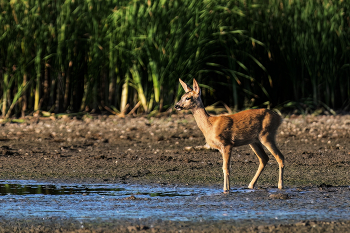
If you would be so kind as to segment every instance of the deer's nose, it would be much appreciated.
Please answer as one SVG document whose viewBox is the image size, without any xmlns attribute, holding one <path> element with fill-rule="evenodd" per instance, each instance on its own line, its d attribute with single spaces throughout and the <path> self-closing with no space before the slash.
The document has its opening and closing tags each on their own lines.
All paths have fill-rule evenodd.
<svg viewBox="0 0 350 233">
<path fill-rule="evenodd" d="M 178 110 L 181 110 L 182 108 L 180 105 L 176 104 L 175 104 L 174 108 Z"/>
</svg>

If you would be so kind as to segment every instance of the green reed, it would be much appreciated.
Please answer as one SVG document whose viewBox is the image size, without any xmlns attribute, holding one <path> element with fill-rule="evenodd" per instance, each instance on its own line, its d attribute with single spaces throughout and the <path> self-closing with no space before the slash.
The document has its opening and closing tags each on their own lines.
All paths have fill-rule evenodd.
<svg viewBox="0 0 350 233">
<path fill-rule="evenodd" d="M 328 109 L 346 109 L 350 106 L 349 55 L 349 4 L 345 1 L 263 0 L 205 0 L 199 1 L 171 0 L 167 1 L 137 0 L 131 1 L 119 0 L 14 0 L 10 1 L 0 0 L 0 108 L 3 117 L 24 116 L 38 110 L 60 113 L 67 112 L 92 111 L 128 112 L 127 106 L 133 107 L 139 103 L 138 112 L 153 112 L 164 111 L 171 107 L 181 93 L 177 78 L 190 82 L 192 78 L 197 78 L 202 85 L 205 105 L 221 100 L 236 110 L 248 107 L 263 106 L 287 108 L 297 102 L 300 107 L 310 102 L 303 101 L 312 98 L 314 108 L 324 107 Z"/>
</svg>

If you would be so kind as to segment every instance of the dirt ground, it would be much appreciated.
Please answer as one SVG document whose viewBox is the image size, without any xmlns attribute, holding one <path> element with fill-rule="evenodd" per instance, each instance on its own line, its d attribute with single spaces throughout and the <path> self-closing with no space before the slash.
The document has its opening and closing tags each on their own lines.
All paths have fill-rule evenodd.
<svg viewBox="0 0 350 233">
<path fill-rule="evenodd" d="M 191 114 L 184 113 L 159 117 L 122 118 L 102 115 L 95 116 L 48 118 L 27 118 L 24 123 L 2 122 L 0 129 L 0 179 L 19 179 L 56 180 L 68 182 L 96 182 L 154 184 L 209 185 L 216 185 L 221 189 L 223 184 L 222 159 L 218 151 L 203 148 L 205 141 Z M 277 143 L 285 158 L 285 174 L 284 183 L 287 188 L 300 187 L 320 187 L 349 186 L 350 182 L 350 115 L 324 116 L 292 116 L 284 118 L 277 137 Z M 219 227 L 214 227 L 219 223 L 194 223 L 181 231 L 208 231 L 271 232 L 275 231 L 290 232 L 350 231 L 350 222 L 346 221 L 333 222 L 301 222 L 288 225 L 271 225 L 243 227 L 237 227 L 227 222 L 221 222 Z M 258 160 L 249 146 L 242 146 L 234 149 L 232 154 L 231 177 L 232 186 L 247 186 L 258 168 Z M 169 224 L 159 223 L 157 228 L 149 228 L 125 222 L 119 224 L 115 223 L 105 226 L 92 223 L 90 227 L 83 230 L 71 223 L 61 223 L 59 231 L 89 232 L 94 231 L 114 231 L 118 225 L 120 231 L 176 231 L 178 225 L 185 225 L 189 223 L 172 223 L 174 228 L 167 228 Z M 277 187 L 278 173 L 278 164 L 269 152 L 270 161 L 257 183 L 257 188 Z M 41 225 L 33 220 L 33 224 L 26 222 L 23 228 L 4 223 L 0 232 L 19 230 L 28 231 L 35 226 L 41 226 L 36 230 L 45 232 L 48 226 Z"/>
</svg>

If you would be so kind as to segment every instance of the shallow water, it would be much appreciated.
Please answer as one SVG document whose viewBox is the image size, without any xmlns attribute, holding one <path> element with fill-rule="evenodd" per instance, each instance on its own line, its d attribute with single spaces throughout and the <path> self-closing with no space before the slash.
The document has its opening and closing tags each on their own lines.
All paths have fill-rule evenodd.
<svg viewBox="0 0 350 233">
<path fill-rule="evenodd" d="M 268 222 L 284 221 L 317 220 L 331 221 L 336 220 L 350 220 L 350 192 L 349 187 L 328 187 L 324 188 L 312 187 L 307 187 L 300 189 L 293 188 L 280 191 L 276 189 L 262 189 L 252 190 L 241 188 L 233 188 L 231 194 L 223 194 L 219 188 L 213 187 L 164 186 L 160 185 L 101 184 L 77 184 L 59 183 L 25 180 L 1 180 L 0 185 L 0 217 L 5 218 L 73 218 L 78 220 L 85 219 L 117 219 L 124 218 L 133 219 L 148 218 L 164 220 L 182 221 L 233 220 L 237 221 L 246 220 L 252 220 Z M 288 199 L 275 199 L 272 194 L 286 194 Z"/>
</svg>

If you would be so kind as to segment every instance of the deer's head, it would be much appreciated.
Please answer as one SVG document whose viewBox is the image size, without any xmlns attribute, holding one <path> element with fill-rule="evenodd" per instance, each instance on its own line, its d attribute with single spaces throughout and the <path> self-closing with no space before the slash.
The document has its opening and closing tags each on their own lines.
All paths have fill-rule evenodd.
<svg viewBox="0 0 350 233">
<path fill-rule="evenodd" d="M 203 105 L 200 97 L 201 95 L 201 91 L 199 86 L 196 80 L 194 78 L 193 81 L 193 89 L 185 83 L 180 79 L 179 80 L 180 83 L 184 89 L 186 93 L 182 96 L 179 102 L 175 104 L 175 109 L 180 110 L 188 110 L 197 108 L 202 106 Z"/>
</svg>

